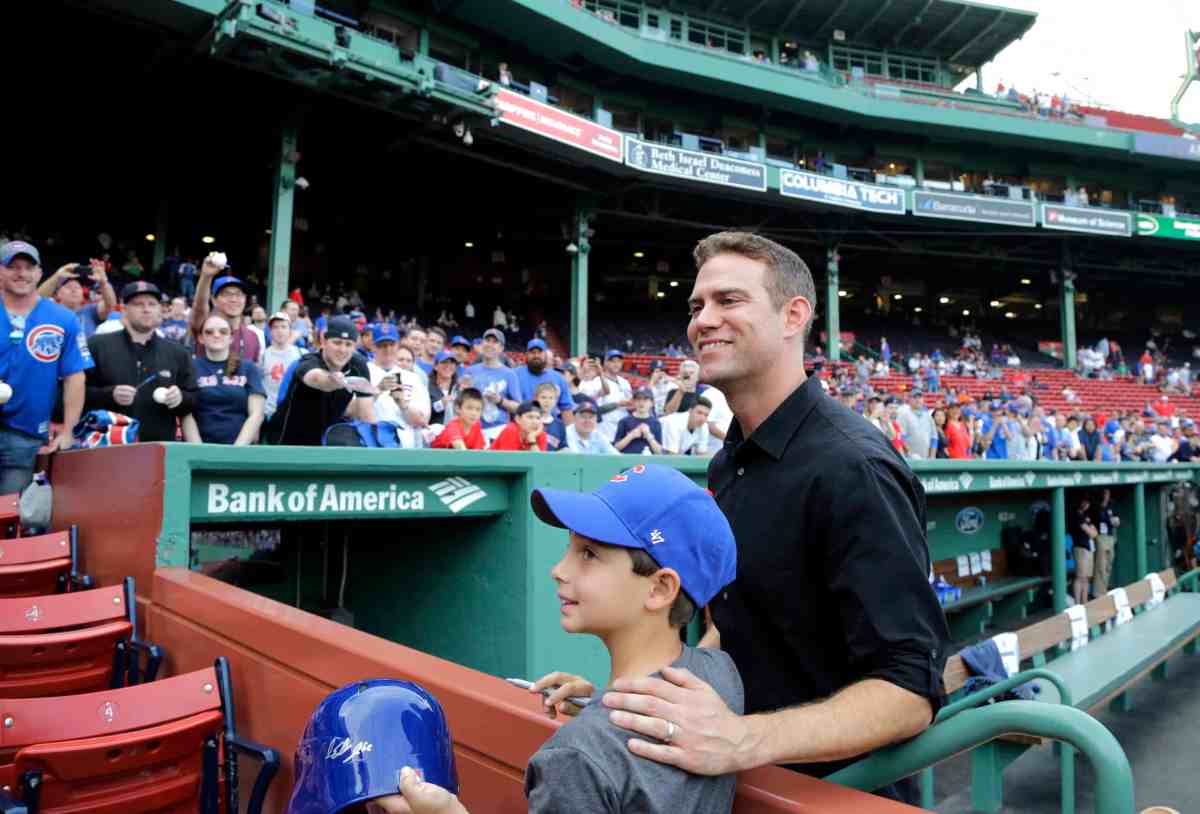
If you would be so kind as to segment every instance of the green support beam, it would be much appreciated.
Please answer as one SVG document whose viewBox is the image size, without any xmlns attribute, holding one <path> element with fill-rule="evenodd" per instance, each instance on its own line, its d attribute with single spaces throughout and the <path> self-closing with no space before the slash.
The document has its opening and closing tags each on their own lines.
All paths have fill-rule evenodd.
<svg viewBox="0 0 1200 814">
<path fill-rule="evenodd" d="M 1053 490 L 1052 497 L 1051 538 L 1053 605 L 1055 613 L 1062 613 L 1068 605 L 1067 596 L 1066 558 L 1065 549 L 1066 521 L 1066 503 L 1065 488 L 1058 487 Z"/>
<path fill-rule="evenodd" d="M 1061 272 L 1063 276 L 1060 286 L 1060 332 L 1062 347 L 1064 368 L 1074 369 L 1076 365 L 1076 340 L 1074 307 L 1075 303 L 1075 288 L 1073 279 L 1070 278 L 1065 269 Z"/>
<path fill-rule="evenodd" d="M 1139 482 L 1135 487 L 1134 514 L 1135 531 L 1136 573 L 1136 579 L 1141 579 L 1148 573 L 1147 550 L 1146 493 L 1145 484 Z"/>
<path fill-rule="evenodd" d="M 826 355 L 829 362 L 833 363 L 840 360 L 840 317 L 839 310 L 840 306 L 839 291 L 840 280 L 839 275 L 839 256 L 836 245 L 827 251 L 826 325 L 827 341 Z"/>
<path fill-rule="evenodd" d="M 282 306 L 288 295 L 290 270 L 290 259 L 293 225 L 296 170 L 294 159 L 297 145 L 297 132 L 295 127 L 289 125 L 282 130 L 274 180 L 270 245 L 269 249 L 267 295 L 268 313 L 272 313 Z"/>
<path fill-rule="evenodd" d="M 570 352 L 573 357 L 588 352 L 588 256 L 590 252 L 590 222 L 593 216 L 589 210 L 579 206 L 576 212 L 574 242 L 576 251 L 571 254 L 571 299 Z"/>
</svg>

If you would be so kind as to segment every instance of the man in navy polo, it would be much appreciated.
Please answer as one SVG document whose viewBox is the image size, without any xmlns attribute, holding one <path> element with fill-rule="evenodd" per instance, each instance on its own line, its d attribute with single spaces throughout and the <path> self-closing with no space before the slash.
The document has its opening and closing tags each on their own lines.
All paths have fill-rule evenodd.
<svg viewBox="0 0 1200 814">
<path fill-rule="evenodd" d="M 94 365 L 77 319 L 71 311 L 38 295 L 37 287 L 42 275 L 40 256 L 35 247 L 22 241 L 13 241 L 0 246 L 0 289 L 5 305 L 0 317 L 0 379 L 11 388 L 11 395 L 0 407 L 0 494 L 19 492 L 31 481 L 37 450 L 48 441 L 51 450 L 68 449 L 72 443 L 72 430 L 80 417 L 85 398 L 84 371 Z M 50 437 L 50 417 L 61 379 L 63 388 L 64 424 Z"/>
<path fill-rule="evenodd" d="M 573 419 L 574 401 L 570 393 L 569 387 L 562 375 L 555 370 L 547 367 L 547 347 L 544 339 L 534 338 L 527 343 L 526 364 L 515 369 L 521 391 L 521 400 L 525 401 L 536 400 L 536 388 L 543 383 L 550 383 L 558 387 L 558 398 L 555 410 L 557 416 L 563 420 L 564 424 L 570 424 Z"/>
</svg>

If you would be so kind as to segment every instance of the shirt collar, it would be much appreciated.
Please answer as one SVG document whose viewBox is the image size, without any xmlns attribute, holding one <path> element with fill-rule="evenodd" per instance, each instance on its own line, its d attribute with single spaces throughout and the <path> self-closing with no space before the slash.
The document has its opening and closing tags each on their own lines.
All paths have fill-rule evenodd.
<svg viewBox="0 0 1200 814">
<path fill-rule="evenodd" d="M 782 402 L 748 439 L 744 439 L 742 427 L 735 416 L 728 438 L 735 446 L 741 445 L 744 440 L 754 444 L 775 460 L 781 460 L 789 443 L 824 393 L 816 377 L 809 377 Z"/>
</svg>

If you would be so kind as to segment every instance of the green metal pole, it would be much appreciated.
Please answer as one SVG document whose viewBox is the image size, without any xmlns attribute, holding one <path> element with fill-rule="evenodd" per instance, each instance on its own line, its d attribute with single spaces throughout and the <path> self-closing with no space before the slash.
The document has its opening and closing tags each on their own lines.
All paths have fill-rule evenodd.
<svg viewBox="0 0 1200 814">
<path fill-rule="evenodd" d="M 1002 735 L 1013 733 L 1038 735 L 1071 744 L 1089 760 L 1093 769 L 1096 813 L 1101 814 L 1131 814 L 1135 811 L 1133 775 L 1128 759 L 1115 737 L 1098 721 L 1084 711 L 1063 705 L 1014 700 L 967 711 L 929 728 L 926 732 L 903 744 L 878 750 L 869 757 L 824 778 L 831 782 L 866 791 L 873 791 Z"/>
<path fill-rule="evenodd" d="M 576 227 L 573 241 L 577 249 L 571 256 L 571 303 L 570 352 L 574 357 L 588 352 L 588 256 L 590 252 L 589 225 L 592 214 L 581 207 L 576 211 Z"/>
<path fill-rule="evenodd" d="M 1062 613 L 1068 605 L 1067 598 L 1065 550 L 1066 508 L 1065 488 L 1059 487 L 1053 490 L 1052 501 L 1051 540 L 1053 605 L 1055 613 Z"/>
<path fill-rule="evenodd" d="M 1074 307 L 1075 303 L 1075 289 L 1074 282 L 1064 277 L 1060 289 L 1060 330 L 1063 349 L 1063 362 L 1065 368 L 1073 370 L 1076 366 L 1076 339 Z"/>
<path fill-rule="evenodd" d="M 268 261 L 267 301 L 269 314 L 281 307 L 288 294 L 290 269 L 290 257 L 293 227 L 294 203 L 296 173 L 293 158 L 297 145 L 297 132 L 295 127 L 286 125 L 281 134 L 280 149 L 274 181 L 271 234 Z"/>
<path fill-rule="evenodd" d="M 1136 558 L 1136 575 L 1139 580 L 1148 573 L 1147 553 L 1146 492 L 1145 483 L 1137 483 L 1135 487 L 1135 493 L 1134 498 L 1135 502 L 1134 511 Z"/>
<path fill-rule="evenodd" d="M 826 355 L 829 362 L 833 363 L 840 360 L 841 347 L 840 342 L 840 299 L 838 294 L 840 285 L 839 268 L 839 257 L 836 245 L 827 251 L 827 295 L 826 316 L 827 350 Z"/>
<path fill-rule="evenodd" d="M 160 201 L 156 214 L 155 225 L 155 242 L 153 248 L 153 253 L 151 269 L 157 274 L 165 262 L 168 245 L 168 203 L 165 198 Z M 168 280 L 167 284 L 173 288 L 176 280 Z"/>
</svg>

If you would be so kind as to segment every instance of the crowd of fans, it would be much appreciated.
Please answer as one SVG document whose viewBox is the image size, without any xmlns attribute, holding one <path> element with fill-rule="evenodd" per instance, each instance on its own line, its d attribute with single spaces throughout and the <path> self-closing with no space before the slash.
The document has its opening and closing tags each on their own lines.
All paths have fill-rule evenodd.
<svg viewBox="0 0 1200 814">
<path fill-rule="evenodd" d="M 1084 411 L 1073 408 L 1079 397 L 1068 387 L 1061 392 L 1071 409 L 1060 410 L 1043 405 L 1046 386 L 1038 381 L 1036 373 L 1022 371 L 1004 381 L 1001 370 L 1021 364 L 1010 346 L 994 344 L 986 357 L 980 337 L 967 332 L 957 353 L 949 358 L 938 349 L 928 354 L 914 353 L 903 363 L 894 358 L 886 337 L 881 338 L 877 360 L 861 356 L 853 364 L 837 367 L 822 381 L 826 391 L 879 428 L 900 453 L 912 459 L 1054 460 L 1100 462 L 1138 461 L 1159 463 L 1200 461 L 1200 444 L 1196 423 L 1179 410 L 1167 394 L 1191 395 L 1190 364 L 1162 373 L 1162 357 L 1148 347 L 1139 363 L 1138 375 L 1148 383 L 1162 382 L 1164 393 L 1141 410 Z M 1124 369 L 1120 346 L 1106 338 L 1088 352 L 1088 368 L 1094 355 L 1100 362 L 1088 374 L 1111 379 L 1116 361 Z M 979 397 L 941 385 L 944 375 L 967 376 L 996 383 Z M 893 365 L 908 369 L 912 383 L 891 394 L 875 384 L 893 372 Z"/>
<path fill-rule="evenodd" d="M 299 290 L 269 317 L 223 254 L 214 252 L 195 264 L 182 258 L 169 269 L 180 295 L 169 298 L 134 259 L 115 274 L 128 280 L 115 291 L 107 259 L 63 266 L 43 281 L 40 254 L 28 241 L 10 241 L 0 251 L 6 323 L 13 349 L 0 373 L 5 422 L 0 431 L 0 490 L 12 493 L 28 482 L 38 448 L 183 439 L 193 443 L 364 444 L 411 448 L 571 451 L 586 454 L 711 455 L 720 448 L 733 416 L 722 392 L 700 383 L 698 363 L 685 359 L 673 378 L 662 361 L 655 362 L 648 381 L 626 376 L 623 349 L 562 359 L 545 343 L 544 325 L 520 348 L 508 347 L 517 315 L 497 307 L 480 339 L 452 333 L 460 324 L 448 308 L 429 326 L 378 308 L 369 321 L 358 293 L 311 290 L 319 302 L 310 313 Z M 1012 348 L 994 343 L 987 354 L 979 336 L 967 330 L 953 355 L 938 350 L 897 358 L 884 337 L 877 359 L 860 358 L 821 377 L 827 391 L 880 429 L 900 453 L 913 458 L 980 458 L 996 460 L 1193 461 L 1200 456 L 1195 422 L 1177 412 L 1167 393 L 1191 394 L 1190 365 L 1168 370 L 1154 342 L 1137 362 L 1137 376 L 1162 385 L 1163 396 L 1141 412 L 1056 410 L 1040 404 L 1045 390 L 1034 372 L 1001 379 L 1002 369 L 1021 365 Z M 1107 377 L 1126 369 L 1118 343 L 1105 339 L 1080 355 L 1083 375 Z M 945 376 L 970 376 L 990 383 L 981 399 L 942 385 Z M 888 393 L 876 384 L 895 369 L 909 373 L 902 391 Z M 466 304 L 464 322 L 473 317 L 474 304 Z M 331 432 L 349 425 L 355 433 Z"/>
<path fill-rule="evenodd" d="M 721 392 L 699 383 L 698 365 L 685 361 L 676 380 L 659 364 L 644 387 L 623 376 L 624 352 L 616 349 L 571 360 L 558 358 L 544 341 L 544 324 L 514 357 L 504 328 L 516 328 L 518 315 L 496 308 L 490 327 L 475 341 L 446 331 L 459 323 L 447 310 L 430 327 L 379 309 L 369 322 L 358 294 L 349 291 L 309 312 L 299 290 L 269 317 L 223 253 L 213 252 L 197 264 L 181 260 L 169 271 L 181 294 L 171 298 L 139 268 L 116 292 L 105 259 L 64 265 L 44 280 L 39 250 L 28 241 L 8 241 L 0 249 L 0 280 L 11 347 L 0 370 L 4 423 L 0 430 L 0 488 L 17 492 L 30 480 L 37 450 L 143 441 L 175 441 L 247 445 L 261 442 L 306 445 L 360 443 L 369 436 L 382 446 L 656 455 L 710 455 L 718 449 L 733 416 Z M 349 425 L 355 433 L 331 432 Z"/>
</svg>

